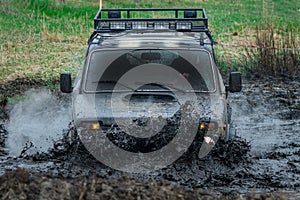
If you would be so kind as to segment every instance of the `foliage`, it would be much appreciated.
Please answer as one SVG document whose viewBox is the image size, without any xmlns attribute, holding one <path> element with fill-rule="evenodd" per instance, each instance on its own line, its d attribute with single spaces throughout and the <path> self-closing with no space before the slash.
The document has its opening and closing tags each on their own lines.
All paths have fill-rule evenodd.
<svg viewBox="0 0 300 200">
<path fill-rule="evenodd" d="M 19 77 L 41 78 L 47 82 L 55 82 L 61 72 L 70 72 L 74 74 L 81 67 L 84 58 L 87 39 L 93 30 L 93 18 L 99 8 L 99 0 L 69 0 L 64 3 L 58 0 L 0 0 L 0 27 L 1 31 L 0 40 L 1 59 L 0 64 L 0 82 L 15 79 Z M 209 18 L 209 25 L 218 43 L 227 43 L 249 45 L 258 45 L 267 41 L 267 37 L 274 37 L 274 47 L 271 41 L 270 47 L 282 48 L 299 47 L 300 19 L 299 0 L 283 1 L 259 0 L 229 0 L 223 1 L 193 0 L 163 1 L 129 0 L 119 1 L 115 0 L 107 1 L 103 0 L 103 7 L 205 7 Z M 219 65 L 223 71 L 234 70 L 247 71 L 251 68 L 269 67 L 275 62 L 280 64 L 271 70 L 270 74 L 278 74 L 299 70 L 299 51 L 294 54 L 290 52 L 258 50 L 251 50 L 243 48 L 237 48 L 216 46 L 216 52 Z M 290 66 L 294 63 L 293 68 L 283 69 L 287 66 Z M 272 61 L 268 60 L 270 54 L 274 57 Z M 265 30 L 272 31 L 270 36 L 270 32 L 265 34 Z M 267 60 L 261 61 L 267 55 Z"/>
</svg>

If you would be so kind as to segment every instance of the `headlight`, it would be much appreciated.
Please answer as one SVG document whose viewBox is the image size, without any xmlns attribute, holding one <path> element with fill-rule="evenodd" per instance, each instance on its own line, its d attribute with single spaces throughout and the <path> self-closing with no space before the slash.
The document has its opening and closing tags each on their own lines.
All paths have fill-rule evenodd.
<svg viewBox="0 0 300 200">
<path fill-rule="evenodd" d="M 209 121 L 211 122 L 201 122 L 199 126 L 199 129 L 202 130 L 211 130 L 209 131 L 213 130 L 217 130 L 218 128 L 218 123 L 214 121 Z"/>
<path fill-rule="evenodd" d="M 83 122 L 81 123 L 80 123 L 79 127 L 81 127 L 87 130 L 99 130 L 100 128 L 100 126 L 99 122 Z"/>
</svg>

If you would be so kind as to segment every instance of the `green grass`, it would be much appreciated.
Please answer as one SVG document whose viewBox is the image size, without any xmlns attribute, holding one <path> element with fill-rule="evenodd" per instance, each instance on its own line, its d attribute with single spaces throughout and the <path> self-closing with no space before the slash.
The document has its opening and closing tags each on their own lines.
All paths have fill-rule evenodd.
<svg viewBox="0 0 300 200">
<path fill-rule="evenodd" d="M 12 97 L 8 97 L 7 100 L 9 103 L 16 103 L 22 101 L 20 100 L 24 100 L 24 96 L 22 95 L 16 95 Z"/>
<path fill-rule="evenodd" d="M 60 73 L 64 71 L 70 72 L 75 75 L 77 70 L 82 65 L 85 54 L 86 44 L 88 38 L 93 30 L 93 19 L 99 8 L 99 0 L 70 0 L 65 3 L 61 3 L 57 0 L 0 0 L 0 49 L 1 53 L 0 68 L 0 83 L 8 80 L 12 80 L 18 77 L 34 77 L 41 78 L 49 82 L 58 79 Z M 288 27 L 293 27 L 293 32 L 298 48 L 300 37 L 300 0 L 294 0 L 287 1 L 277 0 L 218 0 L 214 1 L 204 0 L 182 0 L 174 1 L 168 0 L 163 2 L 156 0 L 151 1 L 141 0 L 137 4 L 132 0 L 119 1 L 115 0 L 107 1 L 103 0 L 103 7 L 108 8 L 129 7 L 203 7 L 206 9 L 209 19 L 209 26 L 213 33 L 215 39 L 219 42 L 245 44 L 255 44 L 255 34 L 256 27 L 266 27 L 266 25 L 271 25 L 279 36 L 282 32 L 281 29 L 285 29 Z M 241 71 L 247 69 L 240 64 L 244 54 L 244 49 L 240 48 L 217 47 L 216 50 L 220 66 L 224 70 L 228 70 L 228 64 Z"/>
</svg>

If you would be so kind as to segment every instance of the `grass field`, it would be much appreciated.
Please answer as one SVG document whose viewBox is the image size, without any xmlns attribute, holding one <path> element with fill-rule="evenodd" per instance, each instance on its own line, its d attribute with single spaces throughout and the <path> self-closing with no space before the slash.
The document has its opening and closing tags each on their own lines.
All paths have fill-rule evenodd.
<svg viewBox="0 0 300 200">
<path fill-rule="evenodd" d="M 57 0 L 0 0 L 0 48 L 1 52 L 0 69 L 0 81 L 13 80 L 19 77 L 29 77 L 40 78 L 49 82 L 58 79 L 59 73 L 67 71 L 75 74 L 77 70 L 83 63 L 87 39 L 93 30 L 93 18 L 99 8 L 99 0 L 67 0 L 65 4 Z M 103 0 L 103 7 L 107 8 L 126 7 L 205 7 L 209 18 L 209 25 L 217 42 L 222 43 L 249 45 L 256 45 L 258 32 L 267 30 L 271 27 L 274 32 L 273 36 L 280 39 L 280 43 L 288 43 L 283 47 L 300 47 L 300 0 L 285 1 L 281 0 L 218 0 L 214 1 L 204 0 L 181 0 L 175 1 L 167 0 L 162 2 L 157 0 L 149 1 L 143 0 L 107 1 Z M 255 55 L 260 52 L 246 52 L 244 47 L 238 48 L 217 46 L 216 51 L 221 70 L 226 70 L 233 68 L 244 71 L 246 62 L 248 68 L 253 67 L 257 60 L 243 59 L 251 54 Z M 296 70 L 299 69 L 299 57 L 296 57 Z M 299 51 L 293 51 L 293 55 L 299 56 Z M 283 41 L 287 34 L 289 38 Z M 268 39 L 268 35 L 262 37 Z"/>
</svg>

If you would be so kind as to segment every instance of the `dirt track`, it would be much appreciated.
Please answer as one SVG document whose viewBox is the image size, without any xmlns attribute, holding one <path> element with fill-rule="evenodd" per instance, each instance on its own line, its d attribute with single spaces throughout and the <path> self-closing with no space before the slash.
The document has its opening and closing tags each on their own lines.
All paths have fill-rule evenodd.
<svg viewBox="0 0 300 200">
<path fill-rule="evenodd" d="M 230 94 L 233 108 L 233 118 L 237 131 L 237 139 L 227 143 L 219 143 L 207 158 L 199 160 L 192 160 L 187 156 L 166 168 L 146 175 L 128 174 L 115 171 L 104 166 L 85 153 L 79 151 L 71 156 L 66 152 L 61 141 L 56 141 L 55 146 L 50 152 L 27 156 L 26 154 L 20 157 L 11 157 L 5 145 L 5 141 L 8 134 L 5 129 L 9 121 L 0 126 L 1 163 L 1 173 L 7 172 L 1 178 L 0 196 L 14 199 L 14 195 L 25 196 L 35 198 L 40 195 L 47 195 L 42 198 L 54 197 L 79 198 L 87 198 L 109 197 L 123 198 L 122 194 L 137 200 L 139 195 L 142 199 L 148 198 L 167 199 L 179 199 L 183 196 L 190 200 L 196 197 L 209 198 L 238 198 L 240 193 L 253 198 L 263 199 L 262 193 L 271 191 L 270 200 L 283 195 L 277 192 L 284 192 L 283 198 L 300 198 L 300 136 L 300 93 L 299 82 L 290 80 L 279 84 L 272 81 L 263 81 L 259 83 L 248 81 L 241 94 Z M 27 170 L 10 171 L 18 167 L 27 168 Z M 5 109 L 11 109 L 12 105 L 8 105 Z M 252 194 L 251 191 L 255 191 L 261 194 Z M 2 111 L 2 119 L 6 116 Z M 62 98 L 61 101 L 70 100 Z"/>
</svg>

